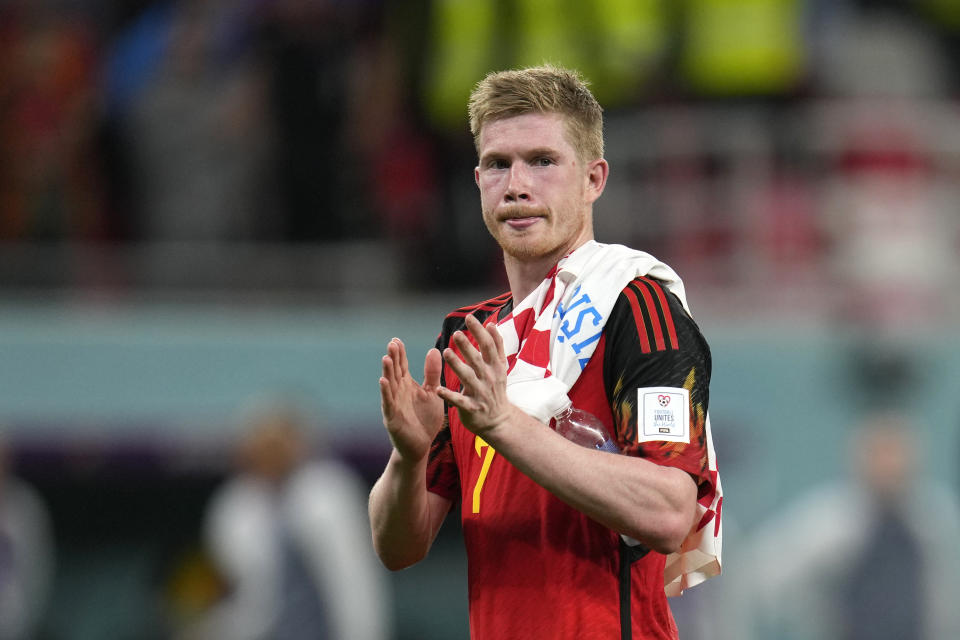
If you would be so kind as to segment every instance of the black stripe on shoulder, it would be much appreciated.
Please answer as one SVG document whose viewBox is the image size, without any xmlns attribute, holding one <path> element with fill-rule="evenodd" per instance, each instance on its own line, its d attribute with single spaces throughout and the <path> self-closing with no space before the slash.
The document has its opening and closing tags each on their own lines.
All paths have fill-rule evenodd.
<svg viewBox="0 0 960 640">
<path fill-rule="evenodd" d="M 687 315 L 679 299 L 660 281 L 647 277 L 639 277 L 631 282 L 628 286 L 636 295 L 641 312 L 647 321 L 647 328 L 652 330 L 651 339 L 657 346 L 657 350 L 679 348 L 677 333 L 676 319 L 678 315 L 682 318 Z"/>
<path fill-rule="evenodd" d="M 476 304 L 463 307 L 447 314 L 444 320 L 441 332 L 437 341 L 437 347 L 442 349 L 449 345 L 450 339 L 454 332 L 465 327 L 465 319 L 467 315 L 472 315 L 482 322 L 511 302 L 511 296 L 510 291 L 497 296 Z"/>
<path fill-rule="evenodd" d="M 509 301 L 512 294 L 508 291 L 482 302 L 462 307 L 448 314 L 447 317 L 463 317 L 477 311 L 492 311 L 500 308 L 504 304 Z"/>
</svg>

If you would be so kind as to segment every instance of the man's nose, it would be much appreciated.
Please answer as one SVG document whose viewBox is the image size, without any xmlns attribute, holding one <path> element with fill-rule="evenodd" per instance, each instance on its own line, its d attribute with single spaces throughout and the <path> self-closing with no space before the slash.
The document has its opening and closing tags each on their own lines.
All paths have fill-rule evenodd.
<svg viewBox="0 0 960 640">
<path fill-rule="evenodd" d="M 508 202 L 527 201 L 531 198 L 529 176 L 528 168 L 522 163 L 513 163 L 510 168 L 508 184 L 505 194 L 505 200 Z"/>
</svg>

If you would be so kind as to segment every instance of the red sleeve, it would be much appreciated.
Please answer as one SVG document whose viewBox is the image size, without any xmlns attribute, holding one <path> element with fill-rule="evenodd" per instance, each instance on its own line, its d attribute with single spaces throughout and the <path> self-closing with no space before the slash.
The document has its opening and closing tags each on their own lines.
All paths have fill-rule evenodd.
<svg viewBox="0 0 960 640">
<path fill-rule="evenodd" d="M 448 419 L 445 417 L 445 424 L 435 438 L 430 447 L 427 468 L 427 490 L 448 499 L 455 503 L 460 501 L 461 494 L 459 476 L 454 453 Z M 444 328 L 437 340 L 435 346 L 442 351 L 447 345 L 454 326 L 449 316 L 444 324 Z M 440 384 L 446 386 L 447 382 L 443 377 Z M 444 373 L 448 367 L 444 364 Z M 445 406 L 445 410 L 449 412 L 449 407 Z"/>
<path fill-rule="evenodd" d="M 427 489 L 431 492 L 435 493 L 454 502 L 459 502 L 461 494 L 458 473 L 453 451 L 449 428 L 446 424 L 435 438 L 430 448 L 427 469 Z"/>
</svg>

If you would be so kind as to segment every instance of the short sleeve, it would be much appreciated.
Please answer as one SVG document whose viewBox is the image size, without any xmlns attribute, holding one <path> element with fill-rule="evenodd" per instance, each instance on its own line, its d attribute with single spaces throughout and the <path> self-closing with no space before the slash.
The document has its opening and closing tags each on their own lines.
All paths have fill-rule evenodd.
<svg viewBox="0 0 960 640">
<path fill-rule="evenodd" d="M 713 478 L 709 470 L 709 451 L 706 421 L 709 402 L 711 359 L 709 348 L 699 329 L 678 298 L 659 282 L 642 276 L 629 283 L 618 299 L 605 329 L 604 380 L 614 419 L 617 443 L 626 454 L 645 458 L 659 464 L 683 469 L 693 476 L 702 492 L 710 491 Z"/>
<path fill-rule="evenodd" d="M 455 502 L 459 502 L 461 493 L 458 471 L 452 443 L 449 421 L 445 417 L 444 424 L 432 443 L 429 451 L 427 469 L 427 490 Z M 446 331 L 437 338 L 436 347 L 442 351 L 447 345 Z M 445 407 L 445 416 L 450 407 Z M 445 385 L 445 381 L 441 379 L 441 384 Z"/>
</svg>

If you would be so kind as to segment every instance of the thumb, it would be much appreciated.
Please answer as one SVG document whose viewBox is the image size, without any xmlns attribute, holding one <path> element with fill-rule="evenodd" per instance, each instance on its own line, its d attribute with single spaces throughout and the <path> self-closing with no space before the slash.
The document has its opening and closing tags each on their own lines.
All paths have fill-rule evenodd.
<svg viewBox="0 0 960 640">
<path fill-rule="evenodd" d="M 423 385 L 425 389 L 432 390 L 439 388 L 442 368 L 442 357 L 438 349 L 434 348 L 427 352 L 424 365 L 424 381 Z"/>
</svg>

